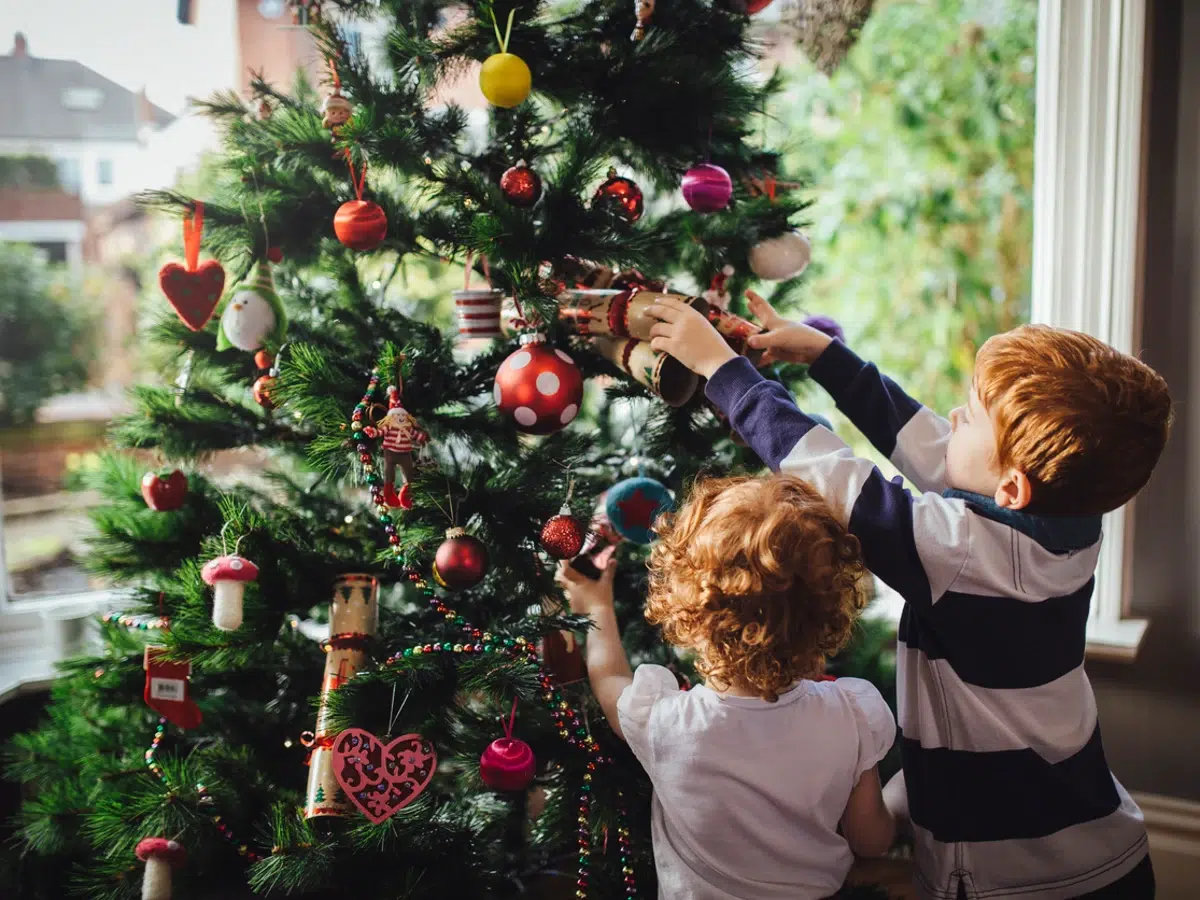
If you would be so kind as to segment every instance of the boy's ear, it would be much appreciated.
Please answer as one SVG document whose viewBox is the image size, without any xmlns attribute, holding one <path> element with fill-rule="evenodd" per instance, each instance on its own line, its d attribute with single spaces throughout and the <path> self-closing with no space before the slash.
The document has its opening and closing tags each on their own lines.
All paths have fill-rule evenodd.
<svg viewBox="0 0 1200 900">
<path fill-rule="evenodd" d="M 994 500 L 999 507 L 1015 510 L 1020 510 L 1028 506 L 1032 499 L 1032 485 L 1026 474 L 1018 469 L 1012 468 L 1004 473 L 996 490 Z"/>
</svg>

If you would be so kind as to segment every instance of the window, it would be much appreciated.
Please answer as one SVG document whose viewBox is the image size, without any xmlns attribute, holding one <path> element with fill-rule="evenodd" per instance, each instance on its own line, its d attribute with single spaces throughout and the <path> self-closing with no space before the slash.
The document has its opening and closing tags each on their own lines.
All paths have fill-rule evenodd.
<svg viewBox="0 0 1200 900">
<path fill-rule="evenodd" d="M 82 183 L 82 174 L 79 160 L 72 158 L 60 158 L 57 162 L 57 172 L 59 184 L 63 190 L 72 193 L 79 194 Z"/>
<path fill-rule="evenodd" d="M 97 167 L 97 179 L 99 184 L 107 186 L 113 184 L 113 164 L 112 160 L 106 159 L 99 159 Z"/>
<path fill-rule="evenodd" d="M 342 36 L 345 41 L 349 58 L 353 61 L 360 62 L 362 58 L 362 35 L 359 30 L 342 28 Z"/>
<path fill-rule="evenodd" d="M 61 101 L 64 107 L 71 110 L 84 111 L 93 111 L 99 109 L 103 102 L 104 96 L 102 91 L 96 88 L 86 87 L 73 87 L 63 91 Z"/>
</svg>

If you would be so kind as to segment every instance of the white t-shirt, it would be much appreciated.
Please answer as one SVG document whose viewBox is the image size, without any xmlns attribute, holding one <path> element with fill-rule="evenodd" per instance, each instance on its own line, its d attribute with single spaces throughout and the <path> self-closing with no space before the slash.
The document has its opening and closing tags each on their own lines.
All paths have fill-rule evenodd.
<svg viewBox="0 0 1200 900">
<path fill-rule="evenodd" d="M 855 677 L 822 682 L 802 681 L 774 702 L 722 695 L 702 686 L 682 692 L 669 669 L 643 664 L 618 701 L 618 717 L 626 740 L 653 783 L 652 836 L 660 899 L 675 900 L 820 900 L 837 892 L 852 864 L 853 854 L 837 830 L 851 791 L 861 775 L 880 761 L 892 745 L 896 730 L 894 717 L 875 686 Z"/>
</svg>

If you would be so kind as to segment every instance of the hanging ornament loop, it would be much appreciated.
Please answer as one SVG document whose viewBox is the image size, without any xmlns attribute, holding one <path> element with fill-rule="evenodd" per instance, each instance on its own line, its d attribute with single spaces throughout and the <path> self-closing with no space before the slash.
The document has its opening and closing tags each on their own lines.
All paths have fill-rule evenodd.
<svg viewBox="0 0 1200 900">
<path fill-rule="evenodd" d="M 187 272 L 197 272 L 204 217 L 204 205 L 203 201 L 195 200 L 189 212 L 183 216 L 183 239 Z"/>
<path fill-rule="evenodd" d="M 349 169 L 352 183 L 355 189 L 356 199 L 361 202 L 363 194 L 367 172 L 367 161 L 364 157 L 361 167 L 356 171 L 351 152 L 347 149 L 346 154 L 346 158 Z"/>
<path fill-rule="evenodd" d="M 493 8 L 489 12 L 498 44 L 501 53 L 508 53 L 507 49 L 510 38 L 514 20 L 515 13 L 515 9 L 510 10 L 507 21 L 505 33 L 501 36 L 499 27 Z"/>
</svg>

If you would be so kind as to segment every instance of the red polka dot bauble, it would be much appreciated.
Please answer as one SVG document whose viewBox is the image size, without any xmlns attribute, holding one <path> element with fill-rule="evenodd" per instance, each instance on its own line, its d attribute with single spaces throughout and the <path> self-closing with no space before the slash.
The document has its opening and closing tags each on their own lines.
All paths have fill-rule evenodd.
<svg viewBox="0 0 1200 900">
<path fill-rule="evenodd" d="M 522 346 L 508 357 L 498 369 L 494 386 L 496 404 L 501 412 L 512 419 L 518 429 L 527 434 L 546 435 L 562 429 L 578 415 L 583 393 L 583 376 L 573 359 L 560 349 L 550 347 L 542 334 L 531 334 L 521 337 Z"/>
<path fill-rule="evenodd" d="M 522 791 L 532 783 L 536 769 L 536 761 L 530 746 L 523 741 L 507 737 L 494 740 L 483 753 L 480 760 L 480 777 L 486 786 L 497 791 Z"/>
<path fill-rule="evenodd" d="M 446 539 L 437 550 L 433 567 L 433 575 L 436 582 L 443 587 L 450 590 L 463 590 L 473 587 L 481 581 L 488 571 L 489 559 L 487 547 L 477 538 L 467 534 L 462 528 L 454 528 L 446 532 Z"/>
<path fill-rule="evenodd" d="M 351 200 L 342 204 L 334 218 L 334 231 L 341 243 L 354 250 L 363 251 L 373 250 L 383 243 L 387 233 L 387 218 L 381 207 L 371 201 Z"/>
<path fill-rule="evenodd" d="M 693 167 L 685 173 L 682 183 L 682 194 L 689 207 L 697 212 L 708 213 L 719 211 L 727 207 L 732 195 L 732 179 L 724 168 L 716 165 L 705 163 Z"/>
<path fill-rule="evenodd" d="M 525 208 L 533 206 L 541 196 L 542 186 L 540 176 L 523 161 L 521 161 L 504 172 L 500 180 L 500 187 L 506 198 L 511 204 L 518 207 Z"/>
<path fill-rule="evenodd" d="M 541 545 L 551 557 L 561 560 L 575 558 L 582 550 L 587 531 L 577 519 L 564 510 L 546 522 L 541 533 Z"/>
</svg>

